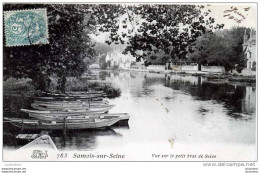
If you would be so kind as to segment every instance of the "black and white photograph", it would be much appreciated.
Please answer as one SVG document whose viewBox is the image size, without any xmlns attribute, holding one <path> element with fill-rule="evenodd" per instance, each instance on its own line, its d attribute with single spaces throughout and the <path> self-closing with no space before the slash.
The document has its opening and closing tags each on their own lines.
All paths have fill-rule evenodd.
<svg viewBox="0 0 260 173">
<path fill-rule="evenodd" d="M 18 3 L 4 2 L 2 6 L 2 111 L 2 162 L 9 162 L 161 162 L 204 162 L 210 164 L 217 162 L 237 162 L 246 164 L 240 168 L 243 172 L 258 161 L 257 136 L 257 73 L 258 69 L 257 52 L 257 3 L 217 3 L 213 2 L 201 3 L 158 3 L 127 3 L 55 2 L 22 2 Z"/>
</svg>

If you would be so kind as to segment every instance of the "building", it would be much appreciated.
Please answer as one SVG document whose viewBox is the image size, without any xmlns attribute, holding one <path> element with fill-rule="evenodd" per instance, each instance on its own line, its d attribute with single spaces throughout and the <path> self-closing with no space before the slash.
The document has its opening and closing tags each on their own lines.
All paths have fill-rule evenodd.
<svg viewBox="0 0 260 173">
<path fill-rule="evenodd" d="M 94 63 L 94 64 L 89 65 L 89 68 L 92 69 L 100 69 L 100 65 L 98 63 Z"/>
<path fill-rule="evenodd" d="M 255 32 L 251 30 L 249 35 L 245 29 L 244 37 L 243 50 L 245 54 L 246 58 L 246 65 L 247 71 L 256 71 L 256 34 Z"/>
<path fill-rule="evenodd" d="M 131 62 L 135 62 L 136 58 L 129 54 L 123 54 L 118 50 L 114 50 L 114 51 L 107 53 L 106 58 L 106 62 L 110 65 L 108 66 L 112 68 L 115 67 L 121 69 L 129 69 L 131 64 Z"/>
</svg>

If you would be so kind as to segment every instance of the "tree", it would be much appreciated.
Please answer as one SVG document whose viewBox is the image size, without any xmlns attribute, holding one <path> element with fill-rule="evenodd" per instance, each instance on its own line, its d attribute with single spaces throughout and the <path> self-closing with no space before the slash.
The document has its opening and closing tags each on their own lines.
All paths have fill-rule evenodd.
<svg viewBox="0 0 260 173">
<path fill-rule="evenodd" d="M 129 52 L 138 59 L 148 57 L 153 53 L 157 54 L 160 50 L 172 58 L 178 57 L 180 59 L 185 59 L 188 52 L 192 52 L 193 45 L 197 38 L 208 30 L 209 32 L 213 29 L 223 28 L 224 25 L 214 25 L 215 19 L 209 16 L 210 10 L 206 11 L 204 10 L 204 6 L 186 5 L 162 5 L 156 4 L 150 5 L 139 4 L 141 5 L 133 5 L 119 6 L 115 16 L 121 14 L 122 21 L 117 20 L 117 24 L 113 23 L 115 18 L 114 18 L 112 23 L 106 23 L 107 21 L 103 18 L 99 21 L 100 25 L 99 31 L 106 32 L 110 32 L 110 40 L 106 40 L 109 45 L 111 42 L 124 44 L 126 42 L 127 46 L 123 53 Z M 121 23 L 122 27 L 120 27 L 118 23 Z"/>
<path fill-rule="evenodd" d="M 96 42 L 95 45 L 94 50 L 95 48 L 96 55 L 100 55 L 107 54 L 109 52 L 113 51 L 113 50 L 111 46 L 106 44 L 107 43 Z"/>
<path fill-rule="evenodd" d="M 165 55 L 163 51 L 159 51 L 157 54 L 151 53 L 151 55 L 147 56 L 146 59 L 146 63 L 149 63 L 159 65 L 164 65 L 171 59 L 170 56 L 166 55 Z"/>
<path fill-rule="evenodd" d="M 94 52 L 90 38 L 88 34 L 95 31 L 93 28 L 84 26 L 88 21 L 85 9 L 89 6 L 87 5 L 83 5 L 55 4 L 57 5 L 49 4 L 4 4 L 4 11 L 12 10 L 40 8 L 47 8 L 49 39 L 50 44 L 42 45 L 25 46 L 17 47 L 4 47 L 4 75 L 6 79 L 11 76 L 16 78 L 27 77 L 32 79 L 36 89 L 43 90 L 48 90 L 50 82 L 50 76 L 54 75 L 58 77 L 58 89 L 63 92 L 65 92 L 65 84 L 67 76 L 79 76 L 84 72 L 85 68 L 83 60 L 86 56 L 90 57 L 94 56 Z"/>
<path fill-rule="evenodd" d="M 233 27 L 233 28 L 229 30 L 217 31 L 213 33 L 215 34 L 205 34 L 197 39 L 196 44 L 194 47 L 195 51 L 191 54 L 189 55 L 189 59 L 192 61 L 196 62 L 199 64 L 218 65 L 222 65 L 225 67 L 226 71 L 232 70 L 236 65 L 238 67 L 236 68 L 244 67 L 245 63 L 245 57 L 243 51 L 243 41 L 244 31 L 248 28 L 242 27 Z"/>
<path fill-rule="evenodd" d="M 109 66 L 110 66 L 106 61 L 106 55 L 101 55 L 99 62 L 100 67 L 101 69 L 105 69 Z"/>
</svg>

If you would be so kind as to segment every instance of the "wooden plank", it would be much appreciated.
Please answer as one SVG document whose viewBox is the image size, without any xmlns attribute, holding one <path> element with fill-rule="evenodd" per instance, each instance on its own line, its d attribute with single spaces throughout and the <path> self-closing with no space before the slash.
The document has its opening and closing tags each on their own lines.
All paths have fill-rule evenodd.
<svg viewBox="0 0 260 173">
<path fill-rule="evenodd" d="M 22 139 L 26 138 L 27 134 L 22 134 L 20 137 L 20 139 Z"/>
<path fill-rule="evenodd" d="M 39 135 L 40 134 L 19 134 L 15 137 L 18 139 L 27 139 L 28 140 L 37 138 Z"/>
<path fill-rule="evenodd" d="M 31 139 L 31 136 L 34 134 L 27 134 L 26 139 Z"/>
<path fill-rule="evenodd" d="M 34 139 L 39 136 L 37 135 L 39 134 L 32 134 L 34 135 L 30 138 Z"/>
<path fill-rule="evenodd" d="M 16 137 L 17 138 L 21 138 L 19 137 L 23 134 L 18 134 Z"/>
</svg>

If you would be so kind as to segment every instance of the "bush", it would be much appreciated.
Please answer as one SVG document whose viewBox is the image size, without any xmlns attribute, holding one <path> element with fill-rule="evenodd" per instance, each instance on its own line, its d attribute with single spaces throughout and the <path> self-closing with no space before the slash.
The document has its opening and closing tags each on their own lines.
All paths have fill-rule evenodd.
<svg viewBox="0 0 260 173">
<path fill-rule="evenodd" d="M 104 54 L 100 59 L 99 62 L 100 68 L 103 69 L 107 69 L 108 65 L 110 65 L 106 62 L 106 58 Z"/>
<path fill-rule="evenodd" d="M 10 78 L 3 82 L 3 88 L 4 94 L 15 93 L 20 93 L 25 94 L 27 92 L 33 92 L 35 91 L 35 87 L 32 85 L 32 81 L 29 79 L 24 78 L 20 79 L 16 79 L 11 77 L 12 78 Z"/>
<path fill-rule="evenodd" d="M 240 73 L 241 73 L 244 67 L 240 66 L 239 65 L 236 69 L 237 72 Z"/>
<path fill-rule="evenodd" d="M 96 82 L 92 83 L 89 83 L 89 88 L 96 90 L 105 92 L 108 98 L 112 98 L 119 97 L 121 94 L 121 90 L 119 88 L 115 88 L 109 83 L 103 83 Z"/>
<path fill-rule="evenodd" d="M 105 83 L 101 81 L 99 82 L 92 82 L 84 78 L 79 78 L 69 77 L 71 78 L 67 78 L 66 87 L 66 91 L 81 91 L 96 90 L 105 92 L 108 98 L 114 98 L 120 96 L 121 92 L 122 91 L 118 88 L 114 88 L 110 83 Z"/>
</svg>

